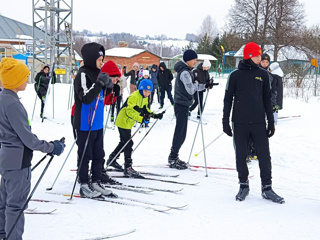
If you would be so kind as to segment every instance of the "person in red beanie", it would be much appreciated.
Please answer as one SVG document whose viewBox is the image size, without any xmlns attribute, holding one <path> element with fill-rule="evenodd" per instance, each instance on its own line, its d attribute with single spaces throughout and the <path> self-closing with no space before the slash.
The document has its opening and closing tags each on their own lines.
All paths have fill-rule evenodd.
<svg viewBox="0 0 320 240">
<path fill-rule="evenodd" d="M 107 61 L 103 66 L 101 70 L 103 72 L 108 73 L 114 85 L 113 86 L 113 91 L 106 97 L 105 101 L 105 105 L 111 105 L 111 122 L 114 122 L 114 112 L 116 106 L 117 108 L 117 114 L 119 114 L 122 97 L 122 92 L 123 88 L 127 86 L 125 77 L 120 78 L 121 74 L 121 73 L 117 65 L 112 61 Z"/>
<path fill-rule="evenodd" d="M 271 161 L 268 138 L 273 136 L 275 130 L 273 112 L 271 98 L 271 91 L 268 73 L 259 67 L 262 52 L 260 46 L 253 42 L 250 42 L 245 45 L 243 53 L 244 59 L 239 62 L 238 68 L 230 74 L 227 81 L 224 99 L 223 118 L 223 131 L 229 136 L 233 136 L 236 158 L 236 164 L 240 188 L 235 200 L 243 201 L 249 193 L 249 184 L 248 177 L 249 173 L 247 163 L 246 165 L 247 147 L 249 139 L 252 139 L 258 155 L 262 188 L 262 197 L 278 203 L 284 203 L 284 199 L 276 194 L 272 189 Z M 233 132 L 230 126 L 229 119 L 232 107 L 232 114 Z M 268 120 L 267 129 L 265 119 L 266 115 Z"/>
</svg>

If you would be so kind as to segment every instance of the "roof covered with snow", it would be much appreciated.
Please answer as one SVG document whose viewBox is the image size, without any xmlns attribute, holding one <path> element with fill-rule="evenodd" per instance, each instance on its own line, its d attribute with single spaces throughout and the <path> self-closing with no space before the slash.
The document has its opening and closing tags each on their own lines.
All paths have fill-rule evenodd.
<svg viewBox="0 0 320 240">
<path fill-rule="evenodd" d="M 206 59 L 214 61 L 218 60 L 212 55 L 206 54 L 197 54 L 198 56 L 197 60 L 204 61 Z M 182 59 L 183 55 L 181 54 L 175 56 L 171 59 Z"/>
<path fill-rule="evenodd" d="M 130 58 L 134 56 L 142 53 L 147 51 L 146 49 L 142 49 L 132 48 L 123 47 L 121 48 L 117 47 L 115 48 L 109 49 L 105 51 L 105 56 L 110 56 L 119 57 Z"/>
<path fill-rule="evenodd" d="M 278 57 L 277 61 L 279 62 L 288 60 L 292 60 L 309 61 L 309 56 L 308 58 L 307 52 L 311 53 L 310 52 L 310 50 L 309 50 L 304 47 L 300 47 L 300 49 L 296 47 L 291 46 L 287 46 L 281 48 L 278 53 Z M 274 46 L 272 45 L 265 45 L 264 49 L 264 53 L 267 53 L 270 57 L 270 61 L 273 62 L 274 60 Z M 233 56 L 237 58 L 242 58 L 243 56 L 244 45 L 236 52 L 237 53 Z M 304 51 L 302 50 L 301 49 L 305 49 Z"/>
</svg>

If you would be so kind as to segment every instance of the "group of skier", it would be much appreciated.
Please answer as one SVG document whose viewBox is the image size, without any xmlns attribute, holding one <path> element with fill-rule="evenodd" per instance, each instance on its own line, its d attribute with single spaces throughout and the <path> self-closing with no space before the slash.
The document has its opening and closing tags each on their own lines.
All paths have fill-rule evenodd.
<svg viewBox="0 0 320 240">
<path fill-rule="evenodd" d="M 87 43 L 81 49 L 83 64 L 74 80 L 74 97 L 75 101 L 73 123 L 78 150 L 77 154 L 78 176 L 80 184 L 80 193 L 82 197 L 93 198 L 104 196 L 117 197 L 112 191 L 106 189 L 103 184 L 120 184 L 108 176 L 106 167 L 111 166 L 122 171 L 126 177 L 137 178 L 142 176 L 132 168 L 133 161 L 131 157 L 133 143 L 130 129 L 137 123 L 149 124 L 150 118 L 161 120 L 165 111 L 159 113 L 151 112 L 149 98 L 154 91 L 154 72 L 158 71 L 157 79 L 165 76 L 171 86 L 172 76 L 163 62 L 158 69 L 153 65 L 151 72 L 143 72 L 144 77 L 137 86 L 137 81 L 139 65 L 135 63 L 132 70 L 126 75 L 130 75 L 130 94 L 119 111 L 114 123 L 118 128 L 120 139 L 119 143 L 109 156 L 106 165 L 103 140 L 104 108 L 106 97 L 111 98 L 110 103 L 114 104 L 114 98 L 119 97 L 123 88 L 120 79 L 122 75 L 116 64 L 110 60 L 104 64 L 105 50 L 103 46 L 97 43 Z M 263 197 L 282 204 L 285 200 L 272 190 L 271 161 L 268 138 L 275 134 L 276 114 L 282 107 L 282 72 L 277 63 L 269 67 L 271 74 L 263 68 L 268 68 L 262 61 L 271 61 L 267 54 L 262 55 L 261 49 L 256 43 L 250 42 L 244 47 L 244 58 L 239 64 L 238 68 L 229 75 L 225 92 L 222 124 L 224 132 L 229 136 L 233 136 L 235 146 L 236 162 L 240 188 L 235 200 L 244 201 L 249 192 L 248 169 L 246 162 L 248 144 L 250 140 L 258 156 Z M 0 65 L 0 78 L 4 89 L 0 95 L 0 172 L 1 176 L 0 195 L 0 239 L 5 237 L 11 230 L 16 239 L 22 239 L 24 220 L 23 215 L 15 225 L 16 219 L 30 192 L 30 169 L 33 149 L 53 155 L 60 155 L 66 146 L 62 140 L 48 142 L 39 140 L 31 131 L 26 111 L 18 98 L 17 92 L 25 90 L 30 72 L 24 64 L 11 58 L 2 58 Z M 174 109 L 176 124 L 168 160 L 169 167 L 181 170 L 189 168 L 187 164 L 179 158 L 179 152 L 186 138 L 189 111 L 194 102 L 205 89 L 211 89 L 214 84 L 208 73 L 210 62 L 206 61 L 193 70 L 197 63 L 197 53 L 190 49 L 185 51 L 181 60 L 175 64 L 174 69 L 177 74 L 175 82 L 174 98 L 171 97 L 171 89 L 160 85 L 160 108 L 164 106 L 163 97 L 166 91 Z M 46 66 L 42 71 L 35 86 L 38 95 L 42 100 L 44 95 L 41 91 L 41 78 L 48 73 L 50 67 Z M 124 168 L 116 161 L 122 152 L 124 153 Z M 232 108 L 232 127 L 230 125 L 230 114 Z M 200 103 L 199 115 L 204 109 Z M 91 160 L 90 177 L 88 174 Z"/>
</svg>

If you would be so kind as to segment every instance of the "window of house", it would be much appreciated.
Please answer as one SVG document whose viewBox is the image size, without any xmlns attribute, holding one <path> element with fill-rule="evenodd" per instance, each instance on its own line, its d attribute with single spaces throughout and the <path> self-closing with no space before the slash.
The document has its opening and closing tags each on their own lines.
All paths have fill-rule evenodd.
<svg viewBox="0 0 320 240">
<path fill-rule="evenodd" d="M 5 54 L 6 50 L 5 48 L 1 48 L 0 46 L 0 61 L 4 56 L 5 58 Z"/>
</svg>

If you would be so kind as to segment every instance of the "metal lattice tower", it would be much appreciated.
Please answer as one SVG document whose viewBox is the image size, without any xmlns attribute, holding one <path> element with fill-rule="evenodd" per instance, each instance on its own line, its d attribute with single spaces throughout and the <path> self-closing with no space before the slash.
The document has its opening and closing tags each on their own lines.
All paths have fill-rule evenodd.
<svg viewBox="0 0 320 240">
<path fill-rule="evenodd" d="M 53 66 L 54 62 L 58 66 L 62 64 L 66 66 L 70 64 L 70 59 L 68 62 L 61 60 L 61 55 L 68 52 L 68 48 L 72 47 L 72 42 L 68 42 L 69 38 L 67 40 L 64 29 L 65 25 L 72 26 L 73 16 L 73 0 L 33 0 L 33 34 L 32 32 L 33 42 L 32 50 L 33 54 L 32 79 L 34 79 L 35 73 L 40 70 L 42 64 L 48 64 Z M 42 34 L 36 34 L 34 28 L 38 28 L 42 30 Z"/>
</svg>

